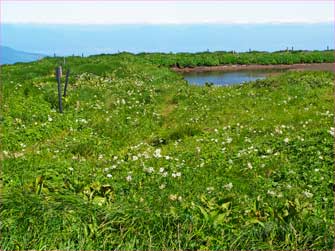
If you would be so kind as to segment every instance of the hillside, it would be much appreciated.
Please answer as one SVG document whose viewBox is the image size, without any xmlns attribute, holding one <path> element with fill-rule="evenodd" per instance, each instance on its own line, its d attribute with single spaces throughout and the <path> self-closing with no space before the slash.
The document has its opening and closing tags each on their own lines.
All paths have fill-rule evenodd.
<svg viewBox="0 0 335 251">
<path fill-rule="evenodd" d="M 1 206 L 1 250 L 23 249 L 130 250 L 159 250 L 240 249 L 285 250 L 330 249 L 334 246 L 333 187 L 334 119 L 333 72 L 291 72 L 250 83 L 226 87 L 191 86 L 178 74 L 165 67 L 176 63 L 161 55 L 137 55 L 123 54 L 94 56 L 86 58 L 68 57 L 64 69 L 71 68 L 68 96 L 63 99 L 64 114 L 58 113 L 57 88 L 53 69 L 64 60 L 57 58 L 48 58 L 32 63 L 3 66 L 2 72 L 1 137 L 2 141 Z"/>
<path fill-rule="evenodd" d="M 13 64 L 19 62 L 29 62 L 41 59 L 41 58 L 45 57 L 45 55 L 34 53 L 30 53 L 22 51 L 15 50 L 9 47 L 4 46 L 0 46 L 0 56 L 1 54 L 0 60 L 0 64 Z"/>
</svg>

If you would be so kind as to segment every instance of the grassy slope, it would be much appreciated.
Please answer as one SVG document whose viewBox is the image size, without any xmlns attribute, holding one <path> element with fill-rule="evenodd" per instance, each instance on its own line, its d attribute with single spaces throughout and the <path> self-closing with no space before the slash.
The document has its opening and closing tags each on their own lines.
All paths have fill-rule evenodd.
<svg viewBox="0 0 335 251">
<path fill-rule="evenodd" d="M 158 68 L 138 57 L 124 55 L 67 59 L 72 71 L 68 97 L 64 101 L 64 114 L 57 113 L 56 86 L 53 74 L 57 59 L 47 59 L 40 62 L 3 67 L 2 136 L 2 160 L 1 249 L 149 249 L 331 249 L 333 245 L 333 138 L 330 133 L 333 122 L 333 75 L 329 73 L 290 73 L 245 85 L 221 88 L 190 86 L 178 75 L 165 68 Z"/>
</svg>

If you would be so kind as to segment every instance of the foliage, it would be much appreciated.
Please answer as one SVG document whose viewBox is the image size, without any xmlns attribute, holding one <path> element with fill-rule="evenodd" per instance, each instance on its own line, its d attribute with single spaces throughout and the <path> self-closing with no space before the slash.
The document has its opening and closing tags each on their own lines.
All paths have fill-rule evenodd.
<svg viewBox="0 0 335 251">
<path fill-rule="evenodd" d="M 178 53 L 174 54 L 160 53 L 145 53 L 139 54 L 139 56 L 155 64 L 165 66 L 176 66 L 181 68 L 185 67 L 208 66 L 214 66 L 226 64 L 235 64 L 239 65 L 244 64 L 259 64 L 264 65 L 275 64 L 273 65 L 282 64 L 318 63 L 330 63 L 334 62 L 334 51 L 280 51 L 271 53 L 265 52 L 252 51 L 244 53 L 224 52 L 203 52 L 194 54 L 192 53 Z"/>
<path fill-rule="evenodd" d="M 70 66 L 72 74 L 67 96 L 64 100 L 64 114 L 57 113 L 57 89 L 53 73 L 60 58 L 48 58 L 34 63 L 3 66 L 2 76 L 1 137 L 2 141 L 1 206 L 1 250 L 27 249 L 125 250 L 220 249 L 281 249 L 330 249 L 334 246 L 333 189 L 334 117 L 333 74 L 325 72 L 291 72 L 242 85 L 223 87 L 189 86 L 181 76 L 160 65 L 171 65 L 173 55 L 166 55 L 161 64 L 155 61 L 163 54 L 123 55 L 103 55 L 86 58 L 68 57 L 65 68 Z M 191 58 L 196 65 L 216 56 L 205 53 L 193 55 L 176 54 L 187 63 Z M 264 55 L 253 52 L 249 62 L 265 62 Z M 238 56 L 223 52 L 224 57 L 218 56 L 218 62 L 223 63 Z M 278 60 L 277 55 L 294 55 L 294 53 L 281 52 L 269 54 L 269 61 Z M 305 53 L 313 59 L 319 52 Z"/>
</svg>

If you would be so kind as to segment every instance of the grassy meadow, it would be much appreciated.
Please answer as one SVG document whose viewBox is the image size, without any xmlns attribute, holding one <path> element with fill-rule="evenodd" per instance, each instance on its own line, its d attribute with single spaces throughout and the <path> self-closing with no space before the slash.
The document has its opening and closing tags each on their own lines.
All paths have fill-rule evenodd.
<svg viewBox="0 0 335 251">
<path fill-rule="evenodd" d="M 290 72 L 245 84 L 225 87 L 189 85 L 181 76 L 167 68 L 175 63 L 161 55 L 134 55 L 122 53 L 115 55 L 103 55 L 84 58 L 69 56 L 63 69 L 71 68 L 68 97 L 63 98 L 64 114 L 58 113 L 57 86 L 53 70 L 64 58 L 47 58 L 37 62 L 2 66 L 2 82 L 1 118 L 1 199 L 0 212 L 1 250 L 109 250 L 113 249 L 124 250 L 256 250 L 330 250 L 334 244 L 334 190 L 334 74 L 329 72 Z"/>
</svg>

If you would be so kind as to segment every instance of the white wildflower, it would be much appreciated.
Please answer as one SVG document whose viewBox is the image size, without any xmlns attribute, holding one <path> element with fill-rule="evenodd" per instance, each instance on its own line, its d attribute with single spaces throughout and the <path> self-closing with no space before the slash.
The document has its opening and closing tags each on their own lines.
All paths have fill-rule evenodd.
<svg viewBox="0 0 335 251">
<path fill-rule="evenodd" d="M 130 175 L 129 174 L 126 178 L 126 179 L 129 183 L 132 179 L 132 176 Z"/>
<path fill-rule="evenodd" d="M 276 133 L 281 134 L 283 133 L 282 130 L 276 127 L 275 130 Z"/>
<path fill-rule="evenodd" d="M 223 186 L 225 189 L 230 190 L 233 188 L 233 184 L 231 182 Z"/>
<path fill-rule="evenodd" d="M 268 189 L 267 194 L 271 196 L 275 196 L 276 194 L 274 191 L 270 190 L 269 191 Z"/>
<path fill-rule="evenodd" d="M 24 153 L 22 152 L 16 152 L 18 153 L 14 153 L 14 157 L 17 158 L 24 156 Z"/>
<path fill-rule="evenodd" d="M 147 167 L 149 168 L 145 168 L 145 172 L 150 173 L 154 172 L 154 168 L 152 167 Z"/>
<path fill-rule="evenodd" d="M 308 191 L 310 190 L 305 190 L 303 193 L 304 196 L 308 198 L 314 197 L 313 196 L 313 194 Z"/>
<path fill-rule="evenodd" d="M 112 178 L 112 174 L 107 174 L 107 178 Z"/>
<path fill-rule="evenodd" d="M 170 194 L 169 197 L 170 200 L 175 201 L 176 200 L 178 196 L 174 194 Z"/>
<path fill-rule="evenodd" d="M 214 187 L 207 187 L 206 189 L 208 193 L 212 193 L 210 192 L 214 191 Z"/>
<path fill-rule="evenodd" d="M 286 137 L 284 140 L 285 143 L 288 143 L 289 142 L 289 138 Z"/>
<path fill-rule="evenodd" d="M 161 149 L 157 148 L 159 149 L 156 149 L 153 155 L 154 157 L 158 158 L 162 157 L 161 153 Z"/>
<path fill-rule="evenodd" d="M 177 173 L 172 173 L 172 177 L 177 178 L 175 177 L 180 177 L 181 175 L 181 173 L 179 172 L 175 172 Z"/>
</svg>

